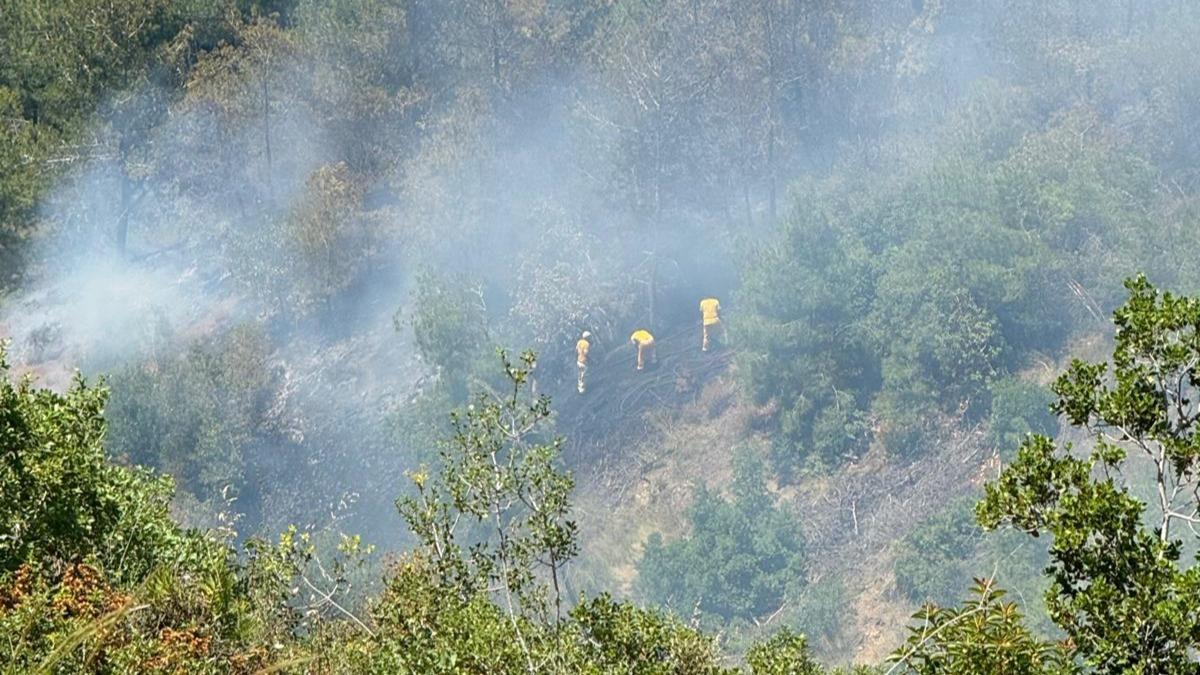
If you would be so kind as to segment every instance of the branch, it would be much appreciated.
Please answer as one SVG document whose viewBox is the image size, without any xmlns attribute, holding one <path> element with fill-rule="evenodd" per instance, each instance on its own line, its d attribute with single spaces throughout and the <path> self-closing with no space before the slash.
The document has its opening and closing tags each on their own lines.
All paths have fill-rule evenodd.
<svg viewBox="0 0 1200 675">
<path fill-rule="evenodd" d="M 321 597 L 322 602 L 326 603 L 333 607 L 345 616 L 349 618 L 371 637 L 375 637 L 375 633 L 363 622 L 356 616 L 343 607 L 332 598 L 333 591 L 326 592 L 318 588 L 311 583 L 308 578 L 302 575 L 301 579 L 309 589 Z"/>
</svg>

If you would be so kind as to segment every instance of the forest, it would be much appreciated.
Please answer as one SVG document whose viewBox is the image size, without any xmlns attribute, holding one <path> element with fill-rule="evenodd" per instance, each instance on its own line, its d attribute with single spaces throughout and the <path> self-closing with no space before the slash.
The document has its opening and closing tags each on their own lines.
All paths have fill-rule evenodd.
<svg viewBox="0 0 1200 675">
<path fill-rule="evenodd" d="M 1160 0 L 0 0 L 0 673 L 751 673 L 756 675 L 1200 673 L 1200 62 L 1200 3 Z"/>
</svg>

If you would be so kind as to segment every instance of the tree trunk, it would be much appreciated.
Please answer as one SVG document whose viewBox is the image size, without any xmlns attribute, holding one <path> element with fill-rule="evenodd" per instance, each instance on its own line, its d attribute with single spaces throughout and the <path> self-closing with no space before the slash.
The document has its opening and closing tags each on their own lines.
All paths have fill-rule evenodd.
<svg viewBox="0 0 1200 675">
<path fill-rule="evenodd" d="M 120 213 L 117 225 L 116 236 L 116 245 L 119 257 L 125 259 L 127 252 L 127 242 L 130 213 L 133 207 L 133 188 L 132 183 L 125 171 L 122 169 L 120 180 Z"/>
<path fill-rule="evenodd" d="M 268 207 L 272 207 L 274 202 L 273 187 L 273 163 L 271 139 L 270 101 L 268 84 L 265 75 L 261 79 L 263 115 L 264 124 L 263 128 L 266 164 L 266 183 Z"/>
</svg>

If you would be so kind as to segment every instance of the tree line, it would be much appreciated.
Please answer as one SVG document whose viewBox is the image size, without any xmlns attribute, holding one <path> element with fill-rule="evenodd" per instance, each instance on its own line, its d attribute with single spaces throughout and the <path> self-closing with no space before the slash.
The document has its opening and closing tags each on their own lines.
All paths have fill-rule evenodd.
<svg viewBox="0 0 1200 675">
<path fill-rule="evenodd" d="M 452 432 L 440 446 L 441 463 L 409 473 L 416 490 L 396 505 L 420 544 L 390 567 L 377 596 L 363 599 L 356 569 L 366 551 L 359 537 L 342 536 L 331 557 L 316 546 L 310 533 L 290 528 L 275 542 L 252 539 L 238 552 L 227 530 L 184 530 L 168 514 L 173 482 L 165 476 L 112 464 L 103 453 L 105 389 L 79 379 L 64 395 L 5 377 L 0 384 L 3 448 L 0 557 L 0 633 L 7 635 L 6 661 L 15 672 L 122 672 L 133 671 L 256 672 L 264 668 L 310 672 L 727 672 L 716 640 L 670 615 L 600 596 L 565 598 L 562 572 L 579 550 L 571 503 L 573 479 L 559 464 L 562 439 L 546 432 L 551 402 L 528 388 L 533 351 L 515 360 L 500 352 L 502 388 L 483 393 L 452 415 Z M 1196 569 L 1181 560 L 1200 506 L 1195 495 L 1196 382 L 1200 379 L 1200 299 L 1159 291 L 1140 276 L 1126 282 L 1129 298 L 1115 314 L 1116 337 L 1111 362 L 1075 362 L 1055 381 L 1053 410 L 1089 437 L 1081 452 L 1031 433 L 974 510 L 985 529 L 1009 526 L 1029 535 L 1051 534 L 1045 601 L 1062 641 L 1040 636 L 992 579 L 977 579 L 971 596 L 961 606 L 929 604 L 913 618 L 909 639 L 892 654 L 887 672 L 1186 672 L 1193 667 L 1200 610 L 1195 600 Z M 775 543 L 772 551 L 693 540 L 719 556 L 714 581 L 742 555 L 779 558 L 778 576 L 759 576 L 761 585 L 727 597 L 731 613 L 781 594 L 802 575 L 788 560 L 787 528 L 766 513 L 750 537 Z M 784 629 L 746 652 L 745 663 L 752 673 L 820 673 L 801 636 Z M 707 518 L 738 518 L 766 507 L 754 489 L 753 466 L 743 465 L 733 506 L 702 496 L 694 508 L 699 538 Z M 648 584 L 691 544 L 650 544 Z M 1152 466 L 1156 499 L 1140 499 L 1130 476 L 1139 460 Z M 723 588 L 700 585 L 691 592 L 720 593 Z"/>
</svg>

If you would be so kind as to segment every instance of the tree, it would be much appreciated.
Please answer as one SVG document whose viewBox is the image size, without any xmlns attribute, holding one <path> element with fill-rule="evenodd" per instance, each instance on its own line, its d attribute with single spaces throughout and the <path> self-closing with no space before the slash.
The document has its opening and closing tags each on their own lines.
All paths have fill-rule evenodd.
<svg viewBox="0 0 1200 675">
<path fill-rule="evenodd" d="M 236 239 L 233 248 L 235 274 L 247 291 L 258 296 L 271 314 L 295 320 L 331 306 L 364 273 L 374 252 L 376 241 L 376 221 L 362 211 L 363 191 L 345 163 L 317 167 L 306 180 L 304 191 L 284 214 L 270 216 L 262 227 L 249 229 Z"/>
<path fill-rule="evenodd" d="M 476 358 L 488 340 L 486 311 L 481 288 L 462 275 L 443 276 L 426 269 L 417 277 L 413 312 L 411 324 L 416 344 L 423 361 L 435 370 L 439 384 L 446 387 L 454 401 L 463 401 L 467 395 L 467 379 L 473 370 Z"/>
<path fill-rule="evenodd" d="M 532 654 L 521 625 L 527 617 L 543 617 L 551 601 L 556 621 L 562 617 L 563 567 L 577 553 L 576 526 L 568 517 L 573 479 L 555 468 L 563 439 L 540 440 L 550 413 L 548 397 L 530 399 L 527 389 L 529 373 L 537 359 L 532 351 L 523 353 L 519 366 L 510 362 L 503 351 L 500 355 L 510 388 L 501 396 L 479 395 L 465 412 L 453 414 L 454 435 L 441 452 L 442 464 L 434 481 L 421 471 L 411 476 L 418 494 L 397 500 L 399 510 L 424 547 L 445 586 L 467 600 L 482 591 L 494 588 L 500 592 L 513 633 L 532 669 Z M 473 519 L 479 537 L 468 544 L 460 525 L 466 528 Z M 547 573 L 550 583 L 548 590 L 536 581 L 538 572 Z"/>
<path fill-rule="evenodd" d="M 524 395 L 533 355 L 527 352 L 518 366 L 503 360 L 511 390 L 500 396 L 483 395 L 458 415 L 437 477 L 414 473 L 418 494 L 398 503 L 424 545 L 398 565 L 365 620 L 345 601 L 367 548 L 354 536 L 341 536 L 334 553 L 322 549 L 311 534 L 290 526 L 274 544 L 252 538 L 240 557 L 227 542 L 237 534 L 229 528 L 207 533 L 184 531 L 170 519 L 171 481 L 108 463 L 103 454 L 105 389 L 86 386 L 81 377 L 65 395 L 34 388 L 29 379 L 13 384 L 0 351 L 0 659 L 13 671 L 104 673 L 144 670 L 159 672 L 249 673 L 305 666 L 322 672 L 505 673 L 645 672 L 666 675 L 723 674 L 715 641 L 668 615 L 613 601 L 606 595 L 581 601 L 567 613 L 560 606 L 562 567 L 576 553 L 574 524 L 567 518 L 571 477 L 553 467 L 561 441 L 543 437 L 550 403 Z"/>
<path fill-rule="evenodd" d="M 864 411 L 870 395 L 877 387 L 879 359 L 871 350 L 861 328 L 861 317 L 866 313 L 874 293 L 872 276 L 862 244 L 854 234 L 840 229 L 823 213 L 807 214 L 796 211 L 777 242 L 765 248 L 746 268 L 738 300 L 747 310 L 736 326 L 742 370 L 752 393 L 761 401 L 776 400 L 780 409 L 780 429 L 773 439 L 773 468 L 786 480 L 806 466 L 834 465 L 864 449 L 868 434 Z"/>
<path fill-rule="evenodd" d="M 13 384 L 2 346 L 0 349 L 0 526 L 0 573 L 11 573 L 22 565 L 53 567 L 56 563 L 95 560 L 109 568 L 118 579 L 139 579 L 184 546 L 184 541 L 167 514 L 173 487 L 169 478 L 153 476 L 144 471 L 115 466 L 106 462 L 103 441 L 106 428 L 102 412 L 109 396 L 104 388 L 90 386 L 79 376 L 64 395 L 34 388 L 30 378 Z"/>
<path fill-rule="evenodd" d="M 1012 673 L 1016 675 L 1065 675 L 1078 672 L 1070 658 L 1070 651 L 1062 645 L 1046 642 L 1033 635 L 1023 624 L 1021 614 L 1014 603 L 1003 601 L 1004 591 L 999 589 L 989 580 L 978 579 L 972 591 L 973 597 L 958 608 L 940 608 L 929 604 L 912 617 L 917 623 L 909 628 L 909 637 L 904 646 L 894 652 L 889 659 L 894 665 L 886 672 L 891 673 L 897 670 L 925 675 L 948 673 Z"/>
<path fill-rule="evenodd" d="M 808 652 L 807 643 L 804 636 L 785 628 L 777 632 L 766 641 L 755 645 L 747 652 L 746 659 L 753 675 L 820 675 L 824 672 L 823 668 L 812 660 Z"/>
<path fill-rule="evenodd" d="M 648 601 L 683 612 L 698 611 L 724 619 L 762 620 L 767 618 L 796 596 L 804 583 L 806 570 L 803 540 L 790 516 L 775 507 L 765 487 L 761 462 L 747 454 L 740 456 L 736 462 L 732 501 L 727 501 L 714 492 L 702 487 L 698 488 L 689 512 L 690 533 L 666 544 L 658 533 L 650 536 L 638 568 L 638 587 Z"/>
<path fill-rule="evenodd" d="M 170 96 L 177 94 L 177 76 L 189 66 L 181 56 L 216 31 L 188 26 L 196 7 L 194 2 L 69 0 L 48 5 L 35 1 L 12 0 L 0 17 L 0 164 L 0 262 L 15 261 L 22 239 L 39 225 L 38 203 L 66 170 L 100 163 L 109 169 L 114 182 L 100 187 L 110 196 L 103 220 L 85 212 L 75 215 L 103 229 L 104 238 L 124 255 L 129 229 L 146 186 L 146 138 L 166 116 Z M 0 279 L 1 286 L 12 279 Z"/>
<path fill-rule="evenodd" d="M 1200 605 L 1194 601 L 1200 586 L 1200 568 L 1181 565 L 1181 532 L 1190 532 L 1200 513 L 1197 497 L 1200 444 L 1196 390 L 1200 375 L 1200 299 L 1161 293 L 1142 276 L 1126 281 L 1129 299 L 1113 314 L 1117 330 L 1111 365 L 1076 360 L 1054 384 L 1055 411 L 1089 434 L 1092 446 L 1083 454 L 1043 436 L 1031 436 L 997 482 L 988 485 L 978 512 L 979 522 L 990 529 L 1007 523 L 1034 535 L 1053 535 L 1048 573 L 1053 580 L 1045 598 L 1051 618 L 1068 635 L 1085 664 L 1105 672 L 1177 673 L 1194 671 L 1193 655 L 1200 642 Z M 1149 504 L 1137 496 L 1141 487 L 1150 495 Z M 1132 452 L 1144 462 L 1140 465 L 1128 456 Z"/>
<path fill-rule="evenodd" d="M 275 657 L 292 651 L 295 631 L 315 628 L 315 622 L 304 620 L 328 609 L 328 600 L 342 595 L 338 584 L 301 593 L 298 587 L 314 557 L 306 538 L 285 535 L 277 546 L 251 542 L 243 565 L 224 537 L 237 536 L 232 531 L 207 533 L 184 530 L 170 518 L 173 484 L 169 477 L 112 464 L 104 454 L 106 388 L 88 385 L 79 375 L 65 394 L 36 388 L 28 377 L 14 384 L 0 347 L 0 645 L 0 659 L 15 672 L 125 672 L 147 668 L 213 673 L 213 663 L 228 663 L 230 669 L 254 670 L 269 665 L 272 655 L 264 645 L 276 645 Z M 322 568 L 340 577 L 343 565 L 326 563 Z M 357 548 L 356 539 L 343 547 L 349 552 Z"/>
<path fill-rule="evenodd" d="M 1057 418 L 1051 410 L 1052 394 L 1046 387 L 1014 378 L 1006 378 L 993 381 L 990 387 L 991 399 L 991 409 L 988 426 L 988 439 L 998 449 L 1007 452 L 1018 447 L 1026 434 L 1053 435 L 1057 429 Z"/>
<path fill-rule="evenodd" d="M 441 449 L 441 465 L 433 475 L 422 470 L 411 475 L 417 494 L 397 500 L 398 508 L 420 542 L 419 551 L 399 568 L 375 613 L 380 625 L 376 666 L 399 672 L 582 672 L 719 673 L 714 642 L 668 616 L 612 601 L 607 595 L 581 600 L 569 613 L 564 611 L 563 569 L 577 552 L 576 525 L 569 517 L 572 478 L 555 467 L 563 440 L 546 436 L 550 399 L 530 397 L 528 378 L 536 356 L 526 351 L 517 365 L 499 352 L 509 388 L 498 394 L 479 394 L 467 408 L 452 414 L 453 434 Z"/>
<path fill-rule="evenodd" d="M 926 519 L 902 540 L 894 568 L 897 586 L 909 599 L 918 602 L 932 602 L 944 605 L 954 601 L 958 596 L 966 567 L 965 563 L 973 551 L 979 531 L 971 517 L 970 502 L 960 500 L 952 504 L 943 512 Z"/>
<path fill-rule="evenodd" d="M 275 409 L 282 384 L 280 376 L 269 361 L 270 346 L 264 331 L 257 325 L 245 324 L 209 341 L 194 343 L 176 355 L 167 343 L 155 345 L 154 354 L 139 362 L 116 370 L 110 380 L 113 389 L 105 410 L 108 427 L 104 445 L 111 455 L 128 464 L 150 467 L 173 476 L 180 490 L 204 502 L 217 502 L 227 489 L 239 498 L 241 508 L 257 511 L 259 484 L 276 482 L 273 476 L 262 471 L 268 459 L 253 452 L 257 445 L 274 445 L 276 455 L 284 455 L 281 412 Z M 243 489 L 252 486 L 249 494 Z"/>
</svg>

